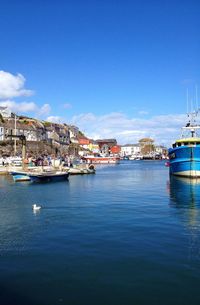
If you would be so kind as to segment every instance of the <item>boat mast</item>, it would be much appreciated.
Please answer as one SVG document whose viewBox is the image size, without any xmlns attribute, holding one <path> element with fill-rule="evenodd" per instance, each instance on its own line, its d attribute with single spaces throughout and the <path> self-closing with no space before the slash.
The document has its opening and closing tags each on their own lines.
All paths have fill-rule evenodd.
<svg viewBox="0 0 200 305">
<path fill-rule="evenodd" d="M 16 137 L 14 139 L 14 156 L 16 156 Z M 17 135 L 16 130 L 16 113 L 15 116 L 15 124 L 14 133 L 15 137 Z"/>
</svg>

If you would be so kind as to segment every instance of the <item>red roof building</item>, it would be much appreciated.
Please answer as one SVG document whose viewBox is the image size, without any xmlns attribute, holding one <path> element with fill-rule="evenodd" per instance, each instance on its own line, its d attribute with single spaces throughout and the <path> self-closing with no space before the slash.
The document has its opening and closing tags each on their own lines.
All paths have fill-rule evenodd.
<svg viewBox="0 0 200 305">
<path fill-rule="evenodd" d="M 90 140 L 86 138 L 79 138 L 78 142 L 79 140 L 79 145 L 89 145 L 90 144 Z"/>
<path fill-rule="evenodd" d="M 114 145 L 116 146 L 112 146 L 110 149 L 111 153 L 114 154 L 119 154 L 121 149 L 122 148 L 118 145 Z"/>
</svg>

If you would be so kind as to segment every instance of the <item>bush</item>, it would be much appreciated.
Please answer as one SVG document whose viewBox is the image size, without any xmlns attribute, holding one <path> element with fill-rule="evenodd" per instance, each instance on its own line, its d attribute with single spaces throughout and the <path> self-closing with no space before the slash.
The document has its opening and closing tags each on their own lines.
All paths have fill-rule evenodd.
<svg viewBox="0 0 200 305">
<path fill-rule="evenodd" d="M 1 113 L 0 115 L 0 120 L 3 124 L 5 122 L 3 117 Z"/>
</svg>

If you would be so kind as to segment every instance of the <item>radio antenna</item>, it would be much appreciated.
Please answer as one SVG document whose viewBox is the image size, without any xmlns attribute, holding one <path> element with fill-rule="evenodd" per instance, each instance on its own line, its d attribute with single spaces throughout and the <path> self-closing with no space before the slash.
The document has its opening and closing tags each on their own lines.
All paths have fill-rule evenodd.
<svg viewBox="0 0 200 305">
<path fill-rule="evenodd" d="M 188 97 L 189 99 L 188 94 L 189 96 L 188 91 L 188 87 L 187 89 L 187 96 L 186 94 L 187 98 L 187 116 L 189 113 L 189 108 L 188 110 L 189 106 L 189 104 Z"/>
<path fill-rule="evenodd" d="M 199 109 L 198 104 L 198 89 L 196 84 L 195 88 L 195 92 L 196 106 L 196 111 L 198 111 L 198 107 Z"/>
</svg>

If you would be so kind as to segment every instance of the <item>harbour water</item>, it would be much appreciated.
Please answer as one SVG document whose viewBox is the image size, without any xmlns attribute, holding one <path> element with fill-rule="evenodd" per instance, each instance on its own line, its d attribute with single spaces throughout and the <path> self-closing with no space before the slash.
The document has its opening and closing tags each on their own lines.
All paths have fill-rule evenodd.
<svg viewBox="0 0 200 305">
<path fill-rule="evenodd" d="M 193 305 L 200 304 L 200 182 L 176 178 L 170 179 L 167 169 L 162 161 L 125 161 L 117 165 L 99 166 L 95 175 L 70 176 L 68 181 L 55 183 L 33 184 L 29 182 L 14 183 L 10 176 L 0 176 L 0 305 L 55 305 L 59 304 L 72 305 L 166 305 Z M 32 206 L 35 202 L 43 207 L 39 212 L 32 212 Z"/>
</svg>

